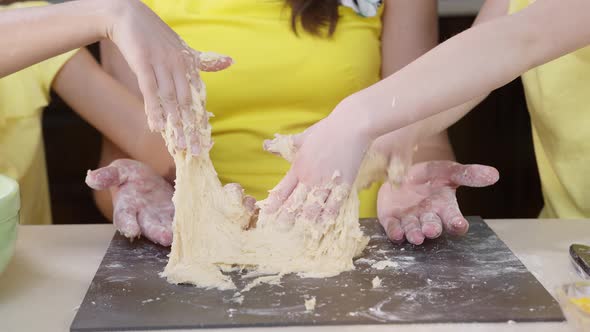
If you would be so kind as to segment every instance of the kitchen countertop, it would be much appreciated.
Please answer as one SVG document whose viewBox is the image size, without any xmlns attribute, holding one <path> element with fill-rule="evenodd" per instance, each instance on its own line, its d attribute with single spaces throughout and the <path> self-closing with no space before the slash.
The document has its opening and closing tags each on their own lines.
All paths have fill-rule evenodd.
<svg viewBox="0 0 590 332">
<path fill-rule="evenodd" d="M 15 255 L 4 274 L 0 275 L 0 325 L 3 332 L 38 331 L 67 331 L 78 307 L 107 248 L 114 231 L 112 225 L 54 225 L 50 226 L 20 226 Z M 579 280 L 570 263 L 568 252 L 569 244 L 576 242 L 581 243 L 590 242 L 590 221 L 584 220 L 488 220 L 488 224 L 550 292 L 563 283 Z M 394 330 L 414 332 L 423 331 L 452 332 L 473 331 L 533 331 L 537 332 L 569 331 L 566 323 L 488 323 L 479 324 L 397 325 Z M 391 331 L 392 325 L 368 325 L 358 326 L 297 327 L 285 328 L 264 328 L 263 331 L 339 331 Z M 216 332 L 233 331 L 237 330 L 215 329 Z M 239 331 L 262 330 L 258 329 L 239 329 Z"/>
</svg>

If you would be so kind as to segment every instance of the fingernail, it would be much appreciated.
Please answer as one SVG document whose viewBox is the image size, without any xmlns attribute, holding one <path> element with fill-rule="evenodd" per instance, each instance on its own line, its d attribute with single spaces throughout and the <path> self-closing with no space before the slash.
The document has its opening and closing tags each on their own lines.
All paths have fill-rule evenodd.
<svg viewBox="0 0 590 332">
<path fill-rule="evenodd" d="M 389 234 L 390 241 L 396 244 L 401 244 L 404 242 L 405 238 L 404 234 L 402 232 L 400 236 L 400 234 Z"/>
<path fill-rule="evenodd" d="M 415 245 L 419 245 L 423 244 L 423 243 L 425 239 L 423 235 L 416 235 L 412 236 L 408 236 L 408 241 Z"/>
<path fill-rule="evenodd" d="M 406 233 L 406 237 L 409 242 L 416 245 L 419 245 L 423 243 L 425 239 L 424 234 L 418 229 L 413 229 L 407 232 Z"/>
<path fill-rule="evenodd" d="M 399 243 L 403 242 L 404 238 L 404 234 L 401 228 L 395 227 L 390 226 L 387 231 L 387 233 L 389 236 L 390 240 L 394 242 Z"/>
<path fill-rule="evenodd" d="M 451 229 L 453 234 L 456 235 L 462 235 L 466 233 L 469 225 L 464 219 L 458 218 L 451 221 Z"/>
<path fill-rule="evenodd" d="M 161 234 L 161 235 L 159 243 L 163 246 L 167 247 L 171 245 L 172 244 L 173 236 L 171 231 L 166 231 Z"/>
<path fill-rule="evenodd" d="M 457 218 L 457 219 L 452 220 L 451 224 L 453 228 L 458 229 L 463 227 L 464 226 L 464 222 L 463 219 L 461 219 Z"/>
</svg>

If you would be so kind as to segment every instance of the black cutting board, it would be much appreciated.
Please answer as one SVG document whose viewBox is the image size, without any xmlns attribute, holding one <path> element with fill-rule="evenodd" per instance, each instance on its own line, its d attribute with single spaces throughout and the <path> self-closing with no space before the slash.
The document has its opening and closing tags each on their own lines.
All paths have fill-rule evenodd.
<svg viewBox="0 0 590 332">
<path fill-rule="evenodd" d="M 71 331 L 154 330 L 161 329 L 306 325 L 379 324 L 466 322 L 500 322 L 563 321 L 560 306 L 480 217 L 470 217 L 471 226 L 467 236 L 458 238 L 443 237 L 420 246 L 390 244 L 377 220 L 361 220 L 362 230 L 372 238 L 360 261 L 355 261 L 356 269 L 331 278 L 315 279 L 300 278 L 294 274 L 283 276 L 280 285 L 264 284 L 242 293 L 244 302 L 239 303 L 234 291 L 207 290 L 187 285 L 171 285 L 159 276 L 166 263 L 169 250 L 142 240 L 131 243 L 119 234 L 115 235 L 93 280 L 71 326 Z M 245 279 L 238 277 L 248 271 L 232 272 L 232 277 L 240 291 L 252 278 Z M 391 260 L 397 265 L 379 270 L 372 267 L 371 261 Z M 303 303 L 313 295 L 317 303 L 314 311 L 307 312 Z M 372 280 L 377 275 L 382 281 L 382 288 L 372 288 Z"/>
</svg>

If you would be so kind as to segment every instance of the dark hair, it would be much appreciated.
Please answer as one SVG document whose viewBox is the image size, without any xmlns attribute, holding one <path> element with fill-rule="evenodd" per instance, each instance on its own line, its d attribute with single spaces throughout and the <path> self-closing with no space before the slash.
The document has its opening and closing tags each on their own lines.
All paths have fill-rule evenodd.
<svg viewBox="0 0 590 332">
<path fill-rule="evenodd" d="M 314 35 L 320 36 L 325 32 L 324 28 L 327 28 L 327 36 L 331 36 L 334 32 L 339 18 L 338 9 L 340 2 L 339 0 L 286 0 L 287 4 L 291 7 L 292 12 L 291 17 L 291 25 L 293 30 L 297 35 L 297 25 L 299 21 L 304 30 Z"/>
</svg>

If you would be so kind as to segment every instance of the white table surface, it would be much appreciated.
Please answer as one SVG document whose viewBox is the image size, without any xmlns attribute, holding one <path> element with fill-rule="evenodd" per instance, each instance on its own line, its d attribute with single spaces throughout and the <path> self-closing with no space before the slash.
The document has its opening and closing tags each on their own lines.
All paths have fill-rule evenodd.
<svg viewBox="0 0 590 332">
<path fill-rule="evenodd" d="M 55 225 L 51 226 L 20 226 L 15 256 L 0 278 L 0 332 L 38 331 L 67 331 L 106 250 L 114 231 L 111 225 Z M 490 226 L 551 293 L 560 284 L 580 279 L 569 262 L 568 249 L 571 243 L 590 243 L 590 220 L 488 220 Z M 489 323 L 485 324 L 449 324 L 403 325 L 395 326 L 395 331 L 434 331 L 439 332 L 488 331 L 492 332 L 507 331 L 531 331 L 539 332 L 570 331 L 566 323 Z M 392 331 L 393 325 L 367 325 L 361 326 L 266 328 L 262 331 L 327 331 L 331 332 L 364 331 Z M 216 329 L 215 332 L 261 330 L 255 329 Z"/>
</svg>

